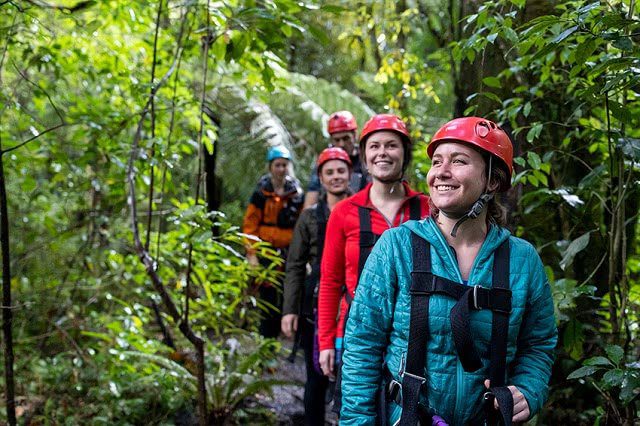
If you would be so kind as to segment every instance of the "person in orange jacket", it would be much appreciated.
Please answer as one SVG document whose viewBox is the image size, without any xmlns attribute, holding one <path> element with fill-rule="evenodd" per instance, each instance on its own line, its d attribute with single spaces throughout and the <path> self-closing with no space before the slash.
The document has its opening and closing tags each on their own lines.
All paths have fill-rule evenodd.
<svg viewBox="0 0 640 426">
<path fill-rule="evenodd" d="M 304 195 L 299 181 L 289 174 L 289 165 L 292 158 L 288 149 L 282 146 L 275 146 L 268 149 L 267 158 L 269 173 L 261 177 L 252 195 L 244 217 L 242 230 L 246 234 L 253 235 L 266 242 L 270 243 L 280 254 L 282 258 L 286 259 L 288 247 L 291 241 L 295 224 L 303 205 Z M 262 283 L 259 288 L 259 294 L 261 299 L 277 309 L 269 308 L 263 314 L 259 328 L 260 334 L 265 337 L 275 338 L 279 335 L 280 327 L 280 312 L 282 301 L 278 289 L 268 284 Z M 268 267 L 269 259 L 258 259 L 255 250 L 250 243 L 247 243 L 247 261 L 254 266 L 261 264 Z"/>
<path fill-rule="evenodd" d="M 372 180 L 364 189 L 336 205 L 327 224 L 325 249 L 322 257 L 318 306 L 319 359 L 324 374 L 333 377 L 339 369 L 345 318 L 364 264 L 377 238 L 386 230 L 397 226 L 410 219 L 422 219 L 429 214 L 428 197 L 421 193 L 412 190 L 404 180 L 404 173 L 410 162 L 412 145 L 406 125 L 399 117 L 389 114 L 378 114 L 371 118 L 363 128 L 359 142 L 362 159 Z M 333 401 L 339 402 L 339 384 L 336 384 L 336 394 Z"/>
</svg>

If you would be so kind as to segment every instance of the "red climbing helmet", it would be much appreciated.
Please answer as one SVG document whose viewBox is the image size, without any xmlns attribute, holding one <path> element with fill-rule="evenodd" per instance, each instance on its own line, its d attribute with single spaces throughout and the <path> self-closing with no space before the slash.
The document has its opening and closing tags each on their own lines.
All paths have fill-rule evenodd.
<svg viewBox="0 0 640 426">
<path fill-rule="evenodd" d="M 348 154 L 344 149 L 336 147 L 330 147 L 323 150 L 320 154 L 317 161 L 317 173 L 320 174 L 323 165 L 327 162 L 331 160 L 340 160 L 346 162 L 351 170 L 352 163 L 350 158 Z"/>
<path fill-rule="evenodd" d="M 355 119 L 352 113 L 348 111 L 338 111 L 331 114 L 328 121 L 328 125 L 327 129 L 329 134 L 346 131 L 353 131 L 357 130 L 357 124 Z"/>
<path fill-rule="evenodd" d="M 404 143 L 411 145 L 411 140 L 406 125 L 402 119 L 395 115 L 391 114 L 375 114 L 364 126 L 359 141 L 361 152 L 364 152 L 364 146 L 368 137 L 375 132 L 384 130 L 396 132 L 400 135 Z"/>
<path fill-rule="evenodd" d="M 441 127 L 434 135 L 427 147 L 427 154 L 431 159 L 437 146 L 442 142 L 462 142 L 470 144 L 493 155 L 499 159 L 507 172 L 510 179 L 513 171 L 513 147 L 510 138 L 502 128 L 492 121 L 478 117 L 462 117 L 450 121 Z M 511 183 L 507 183 L 507 188 L 501 187 L 502 191 L 507 190 Z"/>
</svg>

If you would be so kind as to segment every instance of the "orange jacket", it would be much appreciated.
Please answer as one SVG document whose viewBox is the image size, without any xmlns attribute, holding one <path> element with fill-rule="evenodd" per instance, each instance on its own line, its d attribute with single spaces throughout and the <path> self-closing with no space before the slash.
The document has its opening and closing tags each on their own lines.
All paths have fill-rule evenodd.
<svg viewBox="0 0 640 426">
<path fill-rule="evenodd" d="M 261 177 L 255 190 L 252 195 L 243 220 L 243 232 L 257 237 L 264 241 L 271 243 L 276 248 L 287 248 L 291 240 L 295 223 L 301 210 L 304 198 L 300 184 L 294 177 L 286 176 L 283 195 L 276 195 L 269 174 Z M 251 241 L 247 241 L 247 252 L 252 254 Z"/>
</svg>

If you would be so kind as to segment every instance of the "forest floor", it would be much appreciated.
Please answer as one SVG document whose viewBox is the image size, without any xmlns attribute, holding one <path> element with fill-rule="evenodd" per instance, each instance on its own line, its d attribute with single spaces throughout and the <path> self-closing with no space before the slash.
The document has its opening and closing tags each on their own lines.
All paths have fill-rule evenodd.
<svg viewBox="0 0 640 426">
<path fill-rule="evenodd" d="M 306 377 L 303 353 L 302 349 L 298 350 L 295 362 L 292 363 L 287 360 L 292 345 L 290 340 L 282 340 L 283 350 L 278 359 L 278 366 L 272 374 L 273 378 L 295 382 L 295 385 L 285 386 L 275 386 L 273 389 L 273 396 L 265 395 L 258 395 L 256 398 L 259 404 L 271 410 L 276 416 L 278 420 L 278 425 L 304 425 L 304 411 L 303 400 L 305 376 Z M 327 405 L 326 410 L 325 425 L 338 425 L 338 416 L 331 412 L 331 406 Z"/>
</svg>

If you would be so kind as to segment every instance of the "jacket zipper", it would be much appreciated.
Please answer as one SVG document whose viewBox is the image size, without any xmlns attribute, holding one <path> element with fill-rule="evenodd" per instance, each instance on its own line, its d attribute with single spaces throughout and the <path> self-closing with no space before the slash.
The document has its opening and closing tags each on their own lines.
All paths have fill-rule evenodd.
<svg viewBox="0 0 640 426">
<path fill-rule="evenodd" d="M 460 360 L 457 358 L 456 367 L 456 395 L 454 408 L 453 412 L 454 416 L 452 423 L 457 424 L 459 423 L 458 418 L 459 407 L 462 407 L 463 396 L 462 391 L 464 380 L 464 374 Z M 456 260 L 451 251 L 450 247 L 438 229 L 437 228 L 435 234 L 445 248 L 449 259 L 450 265 L 453 265 L 453 268 L 457 275 L 457 279 L 461 284 L 463 282 L 461 274 Z M 472 273 L 475 266 L 475 261 L 471 271 Z M 431 226 L 436 226 L 432 221 Z M 471 272 L 469 278 L 471 278 Z"/>
</svg>

